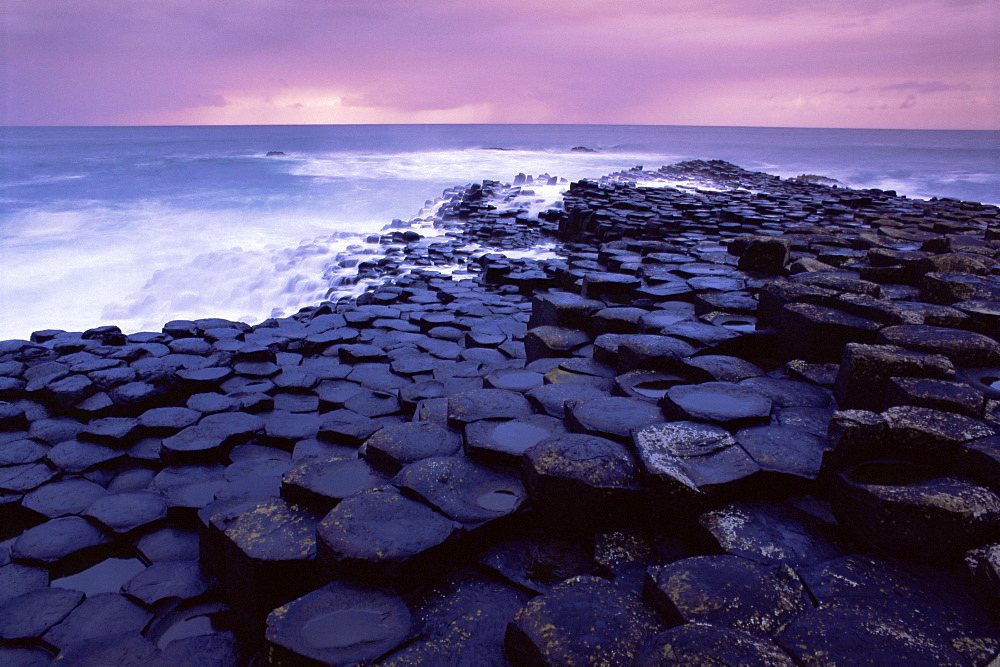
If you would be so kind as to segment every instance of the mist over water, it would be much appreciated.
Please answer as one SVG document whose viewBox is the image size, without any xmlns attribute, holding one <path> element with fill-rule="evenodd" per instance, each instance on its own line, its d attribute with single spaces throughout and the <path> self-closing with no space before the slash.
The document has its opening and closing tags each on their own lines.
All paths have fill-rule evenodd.
<svg viewBox="0 0 1000 667">
<path fill-rule="evenodd" d="M 104 324 L 118 324 L 124 331 L 157 330 L 170 319 L 218 316 L 255 323 L 272 316 L 288 315 L 325 297 L 330 281 L 329 267 L 340 252 L 365 250 L 364 238 L 382 229 L 390 220 L 427 216 L 444 189 L 487 179 L 511 181 L 517 173 L 547 174 L 577 181 L 640 165 L 653 169 L 688 158 L 721 159 L 784 176 L 812 173 L 833 177 L 852 187 L 878 187 L 917 197 L 944 196 L 994 202 L 1000 199 L 1000 133 L 609 126 L 268 126 L 258 127 L 4 128 L 0 145 L 0 339 L 27 338 L 33 330 L 49 328 L 80 330 Z M 556 199 L 560 188 L 539 188 L 535 210 Z M 580 145 L 596 152 L 571 151 Z"/>
</svg>

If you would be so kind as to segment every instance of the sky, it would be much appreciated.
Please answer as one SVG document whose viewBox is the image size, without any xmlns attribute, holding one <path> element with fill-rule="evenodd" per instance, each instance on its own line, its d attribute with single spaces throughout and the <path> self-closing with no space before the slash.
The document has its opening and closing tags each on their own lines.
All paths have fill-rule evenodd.
<svg viewBox="0 0 1000 667">
<path fill-rule="evenodd" d="M 0 0 L 0 125 L 143 125 L 372 123 L 576 123 L 940 129 L 1000 129 L 1000 2 L 995 0 Z"/>
</svg>

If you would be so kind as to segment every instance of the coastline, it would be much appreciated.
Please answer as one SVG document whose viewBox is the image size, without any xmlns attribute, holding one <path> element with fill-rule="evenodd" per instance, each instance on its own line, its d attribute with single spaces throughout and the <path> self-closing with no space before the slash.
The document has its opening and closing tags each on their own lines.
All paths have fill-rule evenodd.
<svg viewBox="0 0 1000 667">
<path fill-rule="evenodd" d="M 3 491 L 0 570 L 18 594 L 0 603 L 0 657 L 133 655 L 165 661 L 289 661 L 410 663 L 433 656 L 554 664 L 603 651 L 648 665 L 680 645 L 688 655 L 773 656 L 776 665 L 826 655 L 985 664 L 1000 650 L 1000 634 L 985 608 L 1000 603 L 1000 402 L 1000 351 L 999 210 L 949 199 L 922 201 L 747 172 L 724 162 L 695 162 L 573 184 L 560 207 L 534 217 L 487 203 L 520 195 L 530 186 L 486 182 L 456 191 L 433 219 L 382 234 L 383 255 L 358 262 L 358 276 L 379 285 L 353 299 L 330 301 L 255 326 L 212 319 L 168 322 L 162 332 L 126 336 L 111 325 L 76 334 L 37 331 L 30 342 L 0 341 L 0 481 Z M 531 249 L 547 238 L 559 242 L 559 258 L 539 260 L 485 254 L 459 281 L 435 272 L 434 266 L 469 264 L 468 246 Z M 663 189 L 629 184 L 701 179 L 725 183 L 733 190 Z M 112 558 L 137 561 L 143 569 L 123 580 L 90 569 Z M 337 617 L 355 634 L 326 642 L 309 630 Z M 88 595 L 58 592 L 60 578 L 91 572 Z M 682 581 L 697 581 L 699 599 L 693 603 Z M 52 610 L 41 625 L 28 610 Z M 84 636 L 102 622 L 103 639 Z"/>
</svg>

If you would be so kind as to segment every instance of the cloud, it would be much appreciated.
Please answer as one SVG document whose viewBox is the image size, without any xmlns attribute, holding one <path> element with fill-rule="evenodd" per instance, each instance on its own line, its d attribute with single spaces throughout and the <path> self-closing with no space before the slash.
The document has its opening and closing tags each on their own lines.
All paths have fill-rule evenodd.
<svg viewBox="0 0 1000 667">
<path fill-rule="evenodd" d="M 996 12 L 989 3 L 924 0 L 627 0 L 521 0 L 241 0 L 228 2 L 104 0 L 84 4 L 76 0 L 3 0 L 7 49 L 0 69 L 5 123 L 227 122 L 233 116 L 263 122 L 318 122 L 314 118 L 371 118 L 373 122 L 419 122 L 426 117 L 469 118 L 478 122 L 680 122 L 703 117 L 735 125 L 764 120 L 785 124 L 867 125 L 873 120 L 857 110 L 880 103 L 879 95 L 938 93 L 956 98 L 992 95 Z M 955 109 L 922 105 L 927 126 L 956 121 Z M 856 97 L 856 106 L 837 117 L 826 105 Z M 775 99 L 812 101 L 806 104 L 775 106 Z M 875 120 L 892 123 L 885 113 Z"/>
<path fill-rule="evenodd" d="M 911 91 L 922 94 L 927 94 L 951 91 L 969 91 L 971 87 L 964 84 L 950 84 L 939 81 L 923 82 L 910 81 L 899 83 L 883 86 L 878 90 L 885 92 L 890 91 Z"/>
</svg>

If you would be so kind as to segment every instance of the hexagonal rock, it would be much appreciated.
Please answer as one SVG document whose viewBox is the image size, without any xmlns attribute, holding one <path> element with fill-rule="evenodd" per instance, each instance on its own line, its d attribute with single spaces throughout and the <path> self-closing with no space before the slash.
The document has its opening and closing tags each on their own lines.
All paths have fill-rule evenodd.
<svg viewBox="0 0 1000 667">
<path fill-rule="evenodd" d="M 84 514 L 98 521 L 115 533 L 127 533 L 134 530 L 150 526 L 166 518 L 168 505 L 165 499 L 160 494 L 144 491 L 139 492 L 126 492 L 105 495 L 93 502 Z"/>
<path fill-rule="evenodd" d="M 872 343 L 881 326 L 878 322 L 846 313 L 833 308 L 805 303 L 794 303 L 784 306 L 781 315 L 781 324 L 778 328 L 784 345 L 784 352 L 787 357 L 798 358 L 808 361 L 837 361 L 845 345 L 849 343 Z"/>
<path fill-rule="evenodd" d="M 934 464 L 950 465 L 960 453 L 962 444 L 969 441 L 994 435 L 994 429 L 981 420 L 953 413 L 927 408 L 907 406 L 895 406 L 884 411 L 882 415 L 886 423 L 885 449 L 884 458 L 898 457 L 916 461 Z"/>
<path fill-rule="evenodd" d="M 764 501 L 753 501 L 733 504 L 701 514 L 699 522 L 712 536 L 723 551 L 768 565 L 808 566 L 842 556 L 844 552 L 835 542 L 832 528 L 815 517 L 789 505 Z"/>
<path fill-rule="evenodd" d="M 203 416 L 199 411 L 183 407 L 162 407 L 148 410 L 138 417 L 138 421 L 148 436 L 161 437 L 166 437 L 196 423 Z"/>
<path fill-rule="evenodd" d="M 966 550 L 994 539 L 1000 529 L 1000 496 L 988 489 L 959 479 L 936 476 L 932 469 L 905 462 L 880 461 L 862 464 L 838 475 L 832 494 L 834 508 L 840 521 L 864 542 L 893 554 L 913 560 L 936 561 L 957 557 Z"/>
<path fill-rule="evenodd" d="M 49 572 L 43 568 L 26 566 L 14 563 L 8 563 L 0 567 L 0 603 L 9 599 L 29 592 L 33 590 L 49 587 Z"/>
<path fill-rule="evenodd" d="M 764 371 L 755 365 L 738 357 L 723 355 L 700 355 L 682 360 L 684 365 L 688 369 L 692 369 L 693 373 L 701 373 L 703 377 L 691 376 L 696 381 L 712 381 L 737 382 L 753 377 L 759 377 L 764 375 Z"/>
<path fill-rule="evenodd" d="M 46 484 L 25 495 L 22 501 L 23 506 L 47 517 L 51 518 L 82 513 L 97 499 L 107 494 L 107 490 L 101 486 L 82 478 L 70 478 Z"/>
<path fill-rule="evenodd" d="M 374 468 L 366 461 L 356 458 L 334 458 L 311 460 L 286 472 L 282 478 L 281 494 L 288 502 L 297 503 L 321 513 L 327 513 L 342 500 L 362 492 L 388 483 L 388 477 Z"/>
<path fill-rule="evenodd" d="M 0 490 L 23 493 L 41 486 L 56 476 L 57 472 L 43 463 L 27 463 L 29 464 L 0 467 Z"/>
<path fill-rule="evenodd" d="M 155 664 L 152 662 L 161 656 L 156 646 L 137 632 L 121 632 L 113 634 L 90 638 L 74 642 L 61 651 L 57 657 L 58 664 L 70 664 L 85 667 L 102 667 L 106 665 L 138 665 Z"/>
<path fill-rule="evenodd" d="M 384 425 L 381 421 L 369 418 L 347 409 L 330 411 L 324 414 L 317 436 L 319 439 L 339 445 L 358 447 L 370 436 Z"/>
<path fill-rule="evenodd" d="M 738 382 L 739 386 L 752 389 L 771 400 L 773 408 L 808 407 L 820 408 L 830 406 L 833 402 L 832 393 L 828 389 L 804 382 L 787 378 L 771 377 L 753 377 Z"/>
<path fill-rule="evenodd" d="M 465 451 L 468 456 L 487 463 L 514 466 L 519 465 L 524 452 L 541 440 L 566 432 L 563 421 L 544 415 L 533 415 L 520 419 L 500 421 L 496 420 L 484 420 L 468 424 L 465 429 Z"/>
<path fill-rule="evenodd" d="M 407 491 L 450 518 L 461 523 L 474 526 L 515 512 L 528 496 L 520 478 L 473 462 L 463 457 L 432 457 L 406 465 L 393 480 L 398 487 Z"/>
<path fill-rule="evenodd" d="M 920 664 L 958 667 L 967 663 L 945 640 L 911 624 L 891 617 L 883 616 L 873 609 L 862 607 L 823 606 L 817 609 L 810 609 L 789 624 L 785 631 L 777 638 L 778 643 L 794 657 L 799 664 L 810 665 L 830 664 L 831 656 L 851 656 L 851 660 L 873 665 L 902 664 Z"/>
<path fill-rule="evenodd" d="M 591 340 L 588 334 L 581 330 L 546 325 L 527 330 L 524 337 L 525 352 L 527 361 L 531 362 L 539 359 L 555 357 L 570 357 L 573 350 L 588 344 Z"/>
<path fill-rule="evenodd" d="M 188 427 L 163 441 L 163 453 L 167 460 L 176 463 L 194 463 L 220 459 L 230 446 L 248 441 L 256 434 L 264 431 L 265 423 L 260 417 L 242 412 L 224 412 L 205 416 L 197 424 Z"/>
<path fill-rule="evenodd" d="M 382 577 L 403 577 L 426 568 L 437 569 L 443 565 L 448 551 L 446 544 L 460 526 L 421 502 L 407 498 L 394 489 L 378 488 L 363 492 L 344 500 L 328 513 L 316 529 L 318 557 L 328 569 L 335 572 L 344 570 Z"/>
<path fill-rule="evenodd" d="M 640 369 L 664 371 L 680 367 L 678 361 L 693 354 L 696 350 L 692 345 L 677 338 L 650 334 L 635 334 L 623 336 L 619 339 L 617 369 L 619 373 Z"/>
<path fill-rule="evenodd" d="M 768 275 L 778 275 L 784 273 L 784 267 L 788 262 L 791 243 L 788 239 L 766 236 L 756 236 L 749 240 L 738 261 L 738 268 L 743 271 Z"/>
<path fill-rule="evenodd" d="M 713 555 L 688 558 L 663 566 L 653 566 L 647 569 L 646 594 L 675 624 L 698 622 L 773 635 L 779 632 L 797 616 L 811 607 L 803 586 L 791 568 L 766 566 L 738 556 L 728 555 Z"/>
<path fill-rule="evenodd" d="M 463 569 L 442 583 L 422 592 L 414 604 L 415 631 L 421 638 L 380 661 L 380 665 L 402 667 L 417 664 L 476 664 L 485 667 L 502 667 L 505 663 L 503 642 L 507 624 L 528 599 L 529 595 L 515 587 L 470 569 Z"/>
<path fill-rule="evenodd" d="M 984 335 L 965 330 L 925 325 L 899 325 L 883 328 L 878 335 L 878 342 L 885 343 L 920 352 L 943 355 L 959 366 L 988 366 L 1000 363 L 1000 343 Z"/>
<path fill-rule="evenodd" d="M 106 544 L 110 541 L 100 528 L 83 518 L 75 516 L 68 516 L 50 520 L 23 532 L 14 542 L 11 548 L 11 554 L 14 560 L 32 562 L 55 563 L 68 556 L 95 547 Z"/>
<path fill-rule="evenodd" d="M 769 667 L 792 667 L 796 664 L 788 654 L 771 641 L 749 632 L 702 623 L 689 623 L 671 629 L 655 636 L 643 645 L 632 664 L 636 667 L 658 667 L 666 665 L 765 665 Z"/>
<path fill-rule="evenodd" d="M 505 644 L 507 653 L 515 664 L 560 665 L 631 664 L 639 648 L 665 627 L 650 606 L 638 597 L 621 590 L 608 581 L 595 576 L 576 576 L 554 587 L 551 591 L 528 602 L 514 617 L 508 627 Z"/>
<path fill-rule="evenodd" d="M 966 566 L 976 583 L 979 590 L 984 592 L 994 613 L 1000 609 L 1000 543 L 995 543 L 970 550 L 963 556 Z"/>
<path fill-rule="evenodd" d="M 524 396 L 516 392 L 497 389 L 482 389 L 458 393 L 448 398 L 449 409 L 448 414 L 449 425 L 457 428 L 461 428 L 468 423 L 485 419 L 515 419 L 529 416 L 533 413 L 530 405 Z"/>
<path fill-rule="evenodd" d="M 109 446 L 72 440 L 68 440 L 57 444 L 50 449 L 46 457 L 54 466 L 67 473 L 78 473 L 110 463 L 124 457 L 126 452 Z"/>
<path fill-rule="evenodd" d="M 883 403 L 886 407 L 905 405 L 930 408 L 947 412 L 954 412 L 973 417 L 982 417 L 986 397 L 982 391 L 967 383 L 942 380 L 902 377 L 893 377 L 888 380 Z"/>
<path fill-rule="evenodd" d="M 152 606 L 168 598 L 175 598 L 185 600 L 197 597 L 207 591 L 212 582 L 203 572 L 197 560 L 193 561 L 168 561 L 155 563 L 130 579 L 122 588 L 122 592 Z"/>
<path fill-rule="evenodd" d="M 592 435 L 569 433 L 548 438 L 537 443 L 525 452 L 522 465 L 522 477 L 535 506 L 543 511 L 559 516 L 594 521 L 620 507 L 615 506 L 636 499 L 639 486 L 639 471 L 633 456 L 627 447 L 620 443 Z M 588 510 L 586 518 L 580 515 L 583 508 Z"/>
<path fill-rule="evenodd" d="M 672 422 L 648 426 L 634 431 L 633 444 L 644 473 L 655 491 L 667 501 L 698 505 L 706 501 L 709 496 L 726 495 L 743 486 L 746 479 L 759 471 L 759 467 L 724 428 L 693 422 Z"/>
<path fill-rule="evenodd" d="M 16 665 L 19 667 L 49 667 L 52 663 L 54 655 L 45 649 L 32 647 L 2 646 L 0 649 L 0 664 Z"/>
<path fill-rule="evenodd" d="M 821 470 L 824 454 L 827 449 L 826 438 L 820 437 L 802 428 L 793 426 L 765 425 L 742 429 L 735 434 L 735 440 L 764 472 L 773 473 L 771 482 L 780 486 L 794 485 L 798 482 L 812 481 L 818 478 Z"/>
<path fill-rule="evenodd" d="M 568 405 L 566 420 L 571 430 L 609 438 L 622 442 L 629 442 L 632 430 L 666 421 L 662 411 L 656 406 L 644 400 L 620 397 L 603 397 Z"/>
<path fill-rule="evenodd" d="M 150 663 L 151 667 L 172 667 L 176 665 L 203 665 L 215 667 L 235 667 L 246 663 L 247 659 L 241 655 L 240 647 L 236 637 L 230 632 L 188 637 L 172 641 L 165 647 L 156 660 Z"/>
<path fill-rule="evenodd" d="M 884 395 L 889 377 L 901 377 L 952 379 L 955 374 L 955 368 L 946 356 L 927 352 L 917 352 L 893 345 L 865 345 L 852 343 L 845 346 L 833 392 L 841 409 L 861 409 L 878 410 L 883 407 Z"/>
<path fill-rule="evenodd" d="M 1000 493 L 1000 436 L 989 436 L 964 443 L 958 459 L 958 470 L 961 475 L 989 487 L 995 492 Z"/>
<path fill-rule="evenodd" d="M 765 423 L 769 420 L 772 404 L 771 400 L 754 390 L 737 384 L 722 382 L 710 382 L 694 385 L 681 385 L 670 388 L 660 402 L 664 414 L 679 420 L 690 420 L 710 422 L 729 428 L 739 428 L 761 423 Z"/>
<path fill-rule="evenodd" d="M 593 313 L 604 308 L 606 304 L 595 299 L 587 299 L 577 294 L 566 292 L 551 292 L 537 295 L 532 299 L 532 309 L 529 328 L 546 325 L 564 327 L 581 330 L 586 330 L 589 316 Z"/>
<path fill-rule="evenodd" d="M 273 610 L 267 618 L 265 654 L 270 664 L 352 665 L 370 662 L 394 649 L 410 637 L 413 617 L 403 600 L 388 592 L 339 581 L 324 586 Z"/>
<path fill-rule="evenodd" d="M 40 588 L 8 600 L 0 605 L 0 639 L 11 640 L 39 638 L 50 628 L 64 619 L 84 599 L 84 594 L 79 591 L 56 588 Z"/>
<path fill-rule="evenodd" d="M 234 610 L 245 625 L 240 629 L 252 637 L 258 629 L 262 630 L 265 615 L 281 600 L 301 594 L 315 585 L 316 529 L 321 516 L 278 499 L 259 503 L 244 511 L 225 528 L 223 554 L 225 565 L 221 572 L 217 573 Z"/>
<path fill-rule="evenodd" d="M 0 466 L 21 465 L 34 463 L 38 462 L 45 457 L 50 448 L 49 446 L 29 439 L 21 439 L 5 442 L 0 449 Z"/>
<path fill-rule="evenodd" d="M 75 643 L 99 638 L 112 634 L 126 632 L 138 633 L 143 630 L 153 616 L 151 612 L 129 599 L 117 593 L 103 593 L 90 597 L 72 611 L 66 618 L 46 632 L 42 639 L 61 650 L 67 648 Z"/>
<path fill-rule="evenodd" d="M 460 452 L 462 447 L 462 437 L 452 430 L 430 422 L 415 421 L 382 428 L 366 440 L 361 451 L 362 456 L 374 466 L 391 474 L 395 474 L 405 465 L 425 458 L 451 456 Z"/>
</svg>

